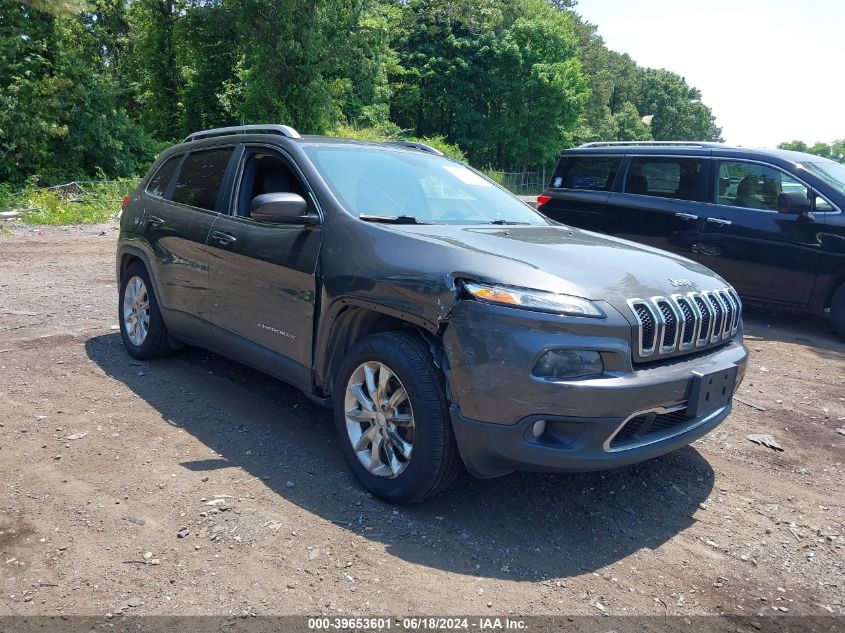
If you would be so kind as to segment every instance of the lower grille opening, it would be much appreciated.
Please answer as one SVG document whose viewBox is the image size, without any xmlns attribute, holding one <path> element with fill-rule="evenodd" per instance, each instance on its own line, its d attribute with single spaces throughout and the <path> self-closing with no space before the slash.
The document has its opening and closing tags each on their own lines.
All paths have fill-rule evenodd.
<svg viewBox="0 0 845 633">
<path fill-rule="evenodd" d="M 672 435 L 666 431 L 675 431 L 680 432 L 684 426 L 693 422 L 686 414 L 686 407 L 677 411 L 665 414 L 647 413 L 631 418 L 614 437 L 610 443 L 610 449 L 617 449 L 636 445 L 662 434 Z"/>
</svg>

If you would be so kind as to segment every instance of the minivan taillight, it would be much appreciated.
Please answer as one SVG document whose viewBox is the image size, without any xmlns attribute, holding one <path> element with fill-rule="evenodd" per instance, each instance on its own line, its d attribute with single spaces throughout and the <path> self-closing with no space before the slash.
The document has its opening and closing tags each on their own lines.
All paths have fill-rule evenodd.
<svg viewBox="0 0 845 633">
<path fill-rule="evenodd" d="M 550 201 L 551 201 L 552 197 L 548 195 L 544 195 L 542 194 L 537 196 L 537 207 L 535 208 L 539 209 L 544 205 Z"/>
<path fill-rule="evenodd" d="M 127 205 L 129 201 L 130 197 L 129 195 L 126 195 L 123 200 L 121 206 L 121 210 L 124 210 Z"/>
</svg>

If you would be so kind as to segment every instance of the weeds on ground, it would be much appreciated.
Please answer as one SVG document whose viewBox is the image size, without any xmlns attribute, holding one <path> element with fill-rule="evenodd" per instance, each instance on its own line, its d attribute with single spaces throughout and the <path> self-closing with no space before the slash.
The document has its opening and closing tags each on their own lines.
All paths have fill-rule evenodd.
<svg viewBox="0 0 845 633">
<path fill-rule="evenodd" d="M 88 224 L 107 222 L 119 213 L 123 197 L 131 193 L 137 184 L 136 179 L 123 179 L 122 180 L 79 183 L 73 183 L 59 187 L 39 188 L 31 184 L 18 193 L 10 195 L 3 206 L 26 210 L 18 219 L 24 223 L 36 225 L 55 225 Z"/>
</svg>

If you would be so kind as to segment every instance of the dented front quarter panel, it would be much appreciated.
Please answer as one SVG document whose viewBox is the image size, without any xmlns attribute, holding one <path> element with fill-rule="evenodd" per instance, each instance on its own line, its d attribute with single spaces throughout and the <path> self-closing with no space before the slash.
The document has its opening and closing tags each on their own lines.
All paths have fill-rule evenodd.
<svg viewBox="0 0 845 633">
<path fill-rule="evenodd" d="M 589 384 L 594 386 L 603 379 L 613 379 L 631 371 L 630 324 L 608 304 L 600 304 L 608 316 L 604 319 L 561 316 L 491 305 L 473 301 L 460 301 L 453 310 L 444 337 L 444 345 L 449 363 L 448 377 L 453 396 L 453 402 L 467 418 L 502 424 L 512 424 L 529 414 L 584 415 L 584 403 L 581 398 L 567 397 Z M 602 355 L 606 373 L 604 378 L 551 382 L 531 376 L 533 367 L 543 353 L 552 348 L 595 350 Z M 602 403 L 596 402 L 589 408 L 601 415 Z"/>
</svg>

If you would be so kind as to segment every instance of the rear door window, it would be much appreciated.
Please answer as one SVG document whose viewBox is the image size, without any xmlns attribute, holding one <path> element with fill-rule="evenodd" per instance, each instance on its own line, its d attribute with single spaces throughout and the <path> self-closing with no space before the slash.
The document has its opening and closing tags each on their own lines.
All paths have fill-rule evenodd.
<svg viewBox="0 0 845 633">
<path fill-rule="evenodd" d="M 179 154 L 168 159 L 162 164 L 154 175 L 150 180 L 146 188 L 146 192 L 151 195 L 159 197 L 164 197 L 165 193 L 175 171 L 180 161 L 183 157 L 183 154 Z"/>
<path fill-rule="evenodd" d="M 621 163 L 621 157 L 605 156 L 565 156 L 560 161 L 551 182 L 551 187 L 570 189 L 598 191 L 610 191 Z"/>
<path fill-rule="evenodd" d="M 678 157 L 637 157 L 632 159 L 626 178 L 625 189 L 626 193 L 692 201 L 703 201 L 705 163 L 703 159 Z"/>
<path fill-rule="evenodd" d="M 210 150 L 191 152 L 185 160 L 180 171 L 173 189 L 171 199 L 175 202 L 209 210 L 215 210 L 218 196 L 233 149 L 228 147 Z"/>
</svg>

